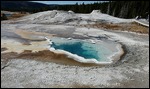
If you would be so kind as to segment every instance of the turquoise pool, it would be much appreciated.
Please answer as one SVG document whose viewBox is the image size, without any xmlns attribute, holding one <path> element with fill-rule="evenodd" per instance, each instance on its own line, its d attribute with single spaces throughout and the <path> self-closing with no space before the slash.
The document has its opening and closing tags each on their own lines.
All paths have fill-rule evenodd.
<svg viewBox="0 0 150 89">
<path fill-rule="evenodd" d="M 88 60 L 89 59 L 96 59 L 97 61 L 106 62 L 110 62 L 110 59 L 107 57 L 109 56 L 114 53 L 113 52 L 113 51 L 108 48 L 103 44 L 103 45 L 100 43 L 98 43 L 94 44 L 89 41 L 85 40 L 75 39 L 71 39 L 71 40 L 64 38 L 55 37 L 51 38 L 51 39 L 53 43 L 51 46 L 52 47 L 56 49 L 56 50 L 60 49 L 71 53 L 74 54 L 75 54 Z"/>
</svg>

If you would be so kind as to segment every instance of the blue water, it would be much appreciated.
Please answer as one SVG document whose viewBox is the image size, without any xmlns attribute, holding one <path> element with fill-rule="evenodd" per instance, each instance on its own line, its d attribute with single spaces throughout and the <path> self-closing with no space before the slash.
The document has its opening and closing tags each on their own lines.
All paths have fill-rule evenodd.
<svg viewBox="0 0 150 89">
<path fill-rule="evenodd" d="M 73 54 L 75 54 L 79 56 L 84 57 L 86 59 L 97 59 L 95 60 L 103 62 L 107 62 L 111 61 L 107 58 L 111 53 L 112 55 L 112 51 L 103 44 L 101 43 L 100 45 L 99 43 L 93 44 L 89 41 L 79 40 L 81 39 L 75 39 L 69 40 L 65 38 L 53 37 L 55 38 L 51 38 L 51 39 L 53 42 L 52 46 L 51 44 L 50 46 L 56 49 L 59 49 L 67 51 Z"/>
<path fill-rule="evenodd" d="M 53 47 L 56 49 L 61 49 L 69 52 L 74 54 L 78 54 L 77 55 L 85 58 L 88 59 L 94 58 L 95 59 L 99 59 L 99 57 L 97 51 L 96 51 L 93 49 L 88 50 L 90 49 L 88 48 L 89 49 L 83 48 L 83 43 L 81 42 L 75 42 L 71 44 L 66 43 L 62 44 L 58 44 L 58 46 L 55 42 L 52 44 L 52 48 Z"/>
</svg>

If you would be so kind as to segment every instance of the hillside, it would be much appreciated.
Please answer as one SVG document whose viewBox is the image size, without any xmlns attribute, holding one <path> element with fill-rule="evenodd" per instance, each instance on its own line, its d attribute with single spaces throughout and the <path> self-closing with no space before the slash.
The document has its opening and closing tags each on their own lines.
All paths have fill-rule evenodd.
<svg viewBox="0 0 150 89">
<path fill-rule="evenodd" d="M 10 11 L 22 11 L 33 12 L 40 11 L 44 8 L 48 7 L 49 5 L 38 3 L 26 1 L 1 1 L 1 10 Z"/>
</svg>

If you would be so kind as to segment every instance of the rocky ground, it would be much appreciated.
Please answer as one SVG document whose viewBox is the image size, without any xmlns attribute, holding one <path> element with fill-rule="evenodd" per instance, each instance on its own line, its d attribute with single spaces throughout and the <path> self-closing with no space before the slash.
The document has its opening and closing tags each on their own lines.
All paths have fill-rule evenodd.
<svg viewBox="0 0 150 89">
<path fill-rule="evenodd" d="M 3 22 L 1 28 L 1 58 L 1 87 L 6 88 L 16 88 L 20 87 L 25 88 L 55 88 L 63 87 L 76 88 L 149 88 L 149 34 L 143 34 L 132 32 L 123 31 L 117 30 L 109 30 L 108 28 L 98 27 L 99 28 L 88 27 L 60 25 L 35 24 L 24 24 L 14 23 L 16 24 Z M 98 36 L 102 36 L 101 40 L 108 39 L 114 41 L 112 42 L 117 42 L 123 45 L 123 50 L 124 48 L 125 53 L 118 62 L 108 65 L 102 65 L 86 64 L 77 62 L 61 54 L 55 54 L 51 52 L 44 47 L 48 44 L 42 36 L 53 37 L 51 36 L 65 37 L 69 37 L 81 39 L 94 39 Z M 128 29 L 125 26 L 124 29 Z M 12 46 L 16 44 L 18 46 Z"/>
<path fill-rule="evenodd" d="M 116 64 L 110 66 L 102 67 L 97 66 L 89 67 L 84 67 L 74 66 L 62 65 L 54 63 L 48 62 L 43 62 L 31 60 L 15 59 L 8 62 L 5 66 L 6 67 L 1 69 L 1 81 L 2 87 L 77 87 L 88 87 L 125 87 L 123 88 L 130 87 L 149 87 L 149 53 L 149 48 L 148 47 L 132 46 L 128 46 L 127 49 L 129 53 L 125 55 L 123 59 L 121 59 L 125 62 L 120 62 Z M 137 52 L 134 51 L 136 50 Z"/>
</svg>

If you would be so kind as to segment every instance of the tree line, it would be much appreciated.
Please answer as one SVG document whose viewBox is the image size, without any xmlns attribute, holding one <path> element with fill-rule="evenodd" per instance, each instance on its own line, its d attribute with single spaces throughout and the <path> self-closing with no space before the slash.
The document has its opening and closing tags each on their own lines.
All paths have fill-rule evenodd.
<svg viewBox="0 0 150 89">
<path fill-rule="evenodd" d="M 71 10 L 76 13 L 90 13 L 94 10 L 99 10 L 103 13 L 105 13 L 116 17 L 125 18 L 135 18 L 136 16 L 140 16 L 144 18 L 146 18 L 148 16 L 149 12 L 149 1 L 109 1 L 105 2 L 97 2 L 89 4 L 83 4 L 85 3 L 79 4 L 77 3 L 73 5 L 51 5 L 43 7 L 37 8 L 30 8 L 26 7 L 16 8 L 4 8 L 10 11 L 23 11 L 27 12 L 34 13 L 42 11 L 53 10 L 62 10 L 66 11 Z"/>
<path fill-rule="evenodd" d="M 135 18 L 136 16 L 140 16 L 144 18 L 148 16 L 149 12 L 149 1 L 111 1 L 107 2 L 96 2 L 92 4 L 86 4 L 86 5 L 83 3 L 79 5 L 77 2 L 75 5 L 66 5 L 57 7 L 57 9 L 62 10 L 71 10 L 75 12 L 76 13 L 89 13 L 93 11 L 91 10 L 101 10 L 102 13 L 106 13 L 113 16 L 123 18 Z"/>
</svg>

